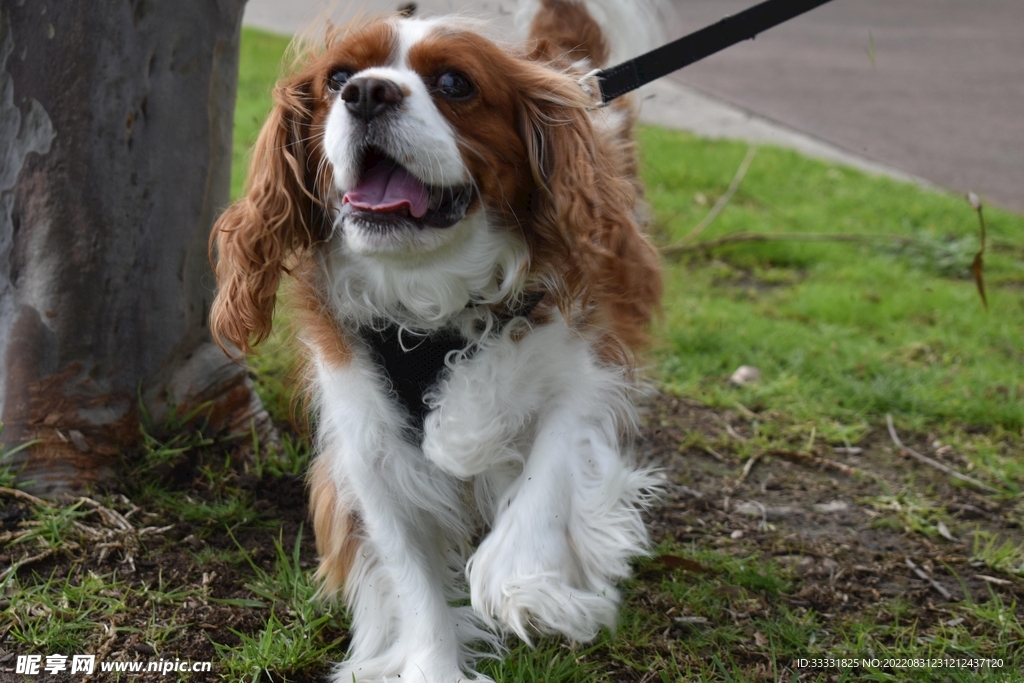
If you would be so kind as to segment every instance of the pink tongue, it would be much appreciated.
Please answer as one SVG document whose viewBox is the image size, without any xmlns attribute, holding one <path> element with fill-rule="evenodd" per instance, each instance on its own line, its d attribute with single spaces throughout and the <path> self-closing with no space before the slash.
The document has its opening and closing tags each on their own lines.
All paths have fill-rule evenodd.
<svg viewBox="0 0 1024 683">
<path fill-rule="evenodd" d="M 379 212 L 394 212 L 406 207 L 413 217 L 420 218 L 427 212 L 429 193 L 425 185 L 402 167 L 386 161 L 381 161 L 368 171 L 356 186 L 348 191 L 343 198 L 343 204 L 351 203 L 354 208 L 359 210 Z"/>
</svg>

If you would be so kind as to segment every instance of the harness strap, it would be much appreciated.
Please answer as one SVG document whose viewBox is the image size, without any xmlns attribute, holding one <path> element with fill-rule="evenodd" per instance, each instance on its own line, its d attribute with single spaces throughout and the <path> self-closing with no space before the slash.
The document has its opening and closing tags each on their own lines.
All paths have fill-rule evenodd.
<svg viewBox="0 0 1024 683">
<path fill-rule="evenodd" d="M 445 359 L 449 352 L 465 349 L 472 343 L 454 327 L 446 327 L 434 331 L 420 333 L 403 329 L 393 322 L 388 322 L 379 328 L 369 326 L 360 328 L 357 333 L 360 338 L 372 351 L 375 364 L 391 386 L 391 393 L 409 413 L 413 427 L 421 432 L 428 409 L 423 399 L 424 394 L 438 382 L 446 369 Z M 514 318 L 529 315 L 545 296 L 546 292 L 527 292 L 521 305 L 515 309 L 499 314 L 496 329 L 498 333 Z M 469 349 L 466 356 L 471 356 L 476 349 Z"/>
<path fill-rule="evenodd" d="M 677 70 L 689 65 L 741 41 L 754 38 L 757 34 L 824 4 L 832 0 L 768 0 L 744 11 L 676 40 L 638 57 L 597 73 L 601 94 L 601 103 L 605 104 L 618 97 Z"/>
</svg>

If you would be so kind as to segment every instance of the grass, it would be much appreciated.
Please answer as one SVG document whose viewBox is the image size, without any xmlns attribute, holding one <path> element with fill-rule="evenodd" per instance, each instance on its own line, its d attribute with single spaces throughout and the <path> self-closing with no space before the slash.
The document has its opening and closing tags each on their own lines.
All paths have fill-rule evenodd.
<svg viewBox="0 0 1024 683">
<path fill-rule="evenodd" d="M 972 558 L 981 562 L 986 566 L 996 571 L 1018 576 L 1024 576 L 1024 544 L 1020 544 L 1007 540 L 1001 542 L 995 535 L 982 532 L 974 535 L 974 549 Z"/>
<path fill-rule="evenodd" d="M 1006 605 L 996 594 L 983 603 L 967 602 L 951 606 L 942 619 L 922 623 L 918 610 L 899 598 L 877 602 L 871 614 L 826 614 L 792 604 L 797 581 L 788 571 L 753 554 L 736 555 L 667 541 L 656 552 L 691 560 L 703 568 L 701 576 L 679 569 L 672 570 L 649 561 L 638 565 L 638 578 L 625 585 L 627 600 L 616 635 L 604 634 L 596 644 L 573 647 L 557 641 L 543 641 L 534 653 L 519 645 L 503 661 L 483 670 L 501 681 L 562 681 L 615 680 L 620 666 L 634 677 L 626 680 L 677 681 L 799 680 L 824 681 L 939 681 L 935 667 L 897 668 L 884 666 L 802 667 L 794 664 L 802 659 L 844 658 L 858 662 L 890 659 L 1003 658 L 1003 668 L 942 671 L 945 681 L 1020 681 L 1012 667 L 1022 661 L 1020 648 L 1021 618 L 1016 605 Z"/>
<path fill-rule="evenodd" d="M 270 94 L 275 83 L 282 74 L 282 62 L 289 42 L 287 38 L 248 28 L 242 28 L 242 35 L 237 96 L 235 110 L 231 192 L 233 198 L 240 196 L 248 168 L 251 150 L 271 107 Z"/>
<path fill-rule="evenodd" d="M 258 682 L 271 672 L 285 678 L 312 668 L 321 668 L 340 647 L 340 638 L 330 639 L 328 630 L 343 631 L 347 625 L 339 620 L 330 607 L 315 599 L 316 589 L 309 573 L 301 565 L 302 534 L 300 530 L 289 554 L 280 538 L 274 540 L 275 559 L 273 569 L 269 571 L 258 565 L 241 549 L 254 577 L 244 585 L 257 599 L 246 603 L 270 609 L 269 616 L 263 629 L 253 634 L 236 632 L 240 642 L 236 647 L 215 643 L 217 653 L 226 663 L 224 674 L 229 680 Z M 228 599 L 222 604 L 233 604 Z"/>
<path fill-rule="evenodd" d="M 759 149 L 735 196 L 699 239 L 745 232 L 853 233 L 905 237 L 860 244 L 785 242 L 735 244 L 666 260 L 664 314 L 659 324 L 652 369 L 666 390 L 713 408 L 723 422 L 743 416 L 743 435 L 694 429 L 678 437 L 678 453 L 726 453 L 703 470 L 706 476 L 731 481 L 749 458 L 780 450 L 831 455 L 832 446 L 885 449 L 884 415 L 892 412 L 907 443 L 920 443 L 1004 492 L 991 500 L 1010 529 L 1024 528 L 1024 432 L 1024 298 L 1024 217 L 986 208 L 990 245 L 985 268 L 991 310 L 983 310 L 968 271 L 977 244 L 975 215 L 965 201 L 767 147 Z M 146 439 L 146 456 L 128 468 L 120 491 L 58 505 L 27 502 L 9 493 L 14 474 L 0 467 L 0 503 L 6 505 L 0 552 L 12 562 L 51 553 L 0 578 L 0 646 L 21 653 L 88 653 L 116 647 L 129 660 L 144 652 L 214 659 L 217 680 L 274 681 L 315 679 L 343 655 L 347 623 L 343 611 L 312 600 L 312 547 L 282 495 L 299 490 L 310 446 L 286 428 L 280 446 L 259 445 L 254 462 L 234 458 L 238 443 L 221 443 L 191 414 Z M 812 578 L 777 558 L 785 553 L 812 553 L 765 528 L 763 545 L 730 536 L 711 504 L 669 529 L 650 559 L 637 561 L 635 578 L 623 584 L 624 605 L 618 629 L 585 646 L 542 638 L 534 650 L 511 640 L 507 657 L 483 661 L 481 671 L 501 681 L 560 683 L 591 681 L 1015 681 L 1024 658 L 1024 613 L 1001 580 L 1019 588 L 1024 552 L 1018 536 L 981 528 L 952 510 L 932 481 L 909 480 L 856 496 L 875 519 L 867 527 L 928 551 L 928 572 L 950 571 L 964 586 L 962 601 L 937 603 L 884 584 L 892 565 L 855 576 Z M 679 240 L 703 218 L 731 180 L 748 146 L 645 127 L 640 132 L 643 172 L 656 220 L 654 237 L 662 246 Z M 233 197 L 240 195 L 249 151 L 267 112 L 287 40 L 243 28 L 232 184 Z M 286 422 L 290 400 L 288 337 L 279 328 L 251 363 L 259 393 L 279 424 Z M 798 667 L 795 661 L 822 657 L 864 658 L 996 657 L 1007 662 L 1001 670 Z M 737 388 L 725 380 L 741 363 L 761 368 L 761 383 Z M 939 524 L 964 542 L 960 551 L 946 545 Z M 877 598 L 843 593 L 878 586 Z M 978 589 L 977 571 L 995 580 Z"/>
<path fill-rule="evenodd" d="M 850 425 L 864 432 L 891 411 L 903 424 L 918 430 L 968 426 L 1019 438 L 1024 427 L 1024 300 L 1019 293 L 1024 284 L 1024 217 L 989 208 L 986 212 L 989 240 L 996 245 L 985 259 L 991 310 L 985 311 L 970 276 L 971 259 L 978 246 L 976 215 L 964 200 L 802 157 L 792 151 L 761 147 L 735 197 L 700 239 L 711 239 L 736 232 L 889 235 L 915 239 L 906 244 L 884 239 L 874 244 L 784 242 L 735 244 L 667 264 L 665 306 L 656 361 L 661 379 L 673 391 L 715 405 L 780 410 L 829 434 L 831 424 Z M 746 144 L 703 140 L 684 133 L 648 128 L 640 132 L 644 175 L 657 219 L 657 238 L 666 244 L 684 237 L 728 185 L 747 148 Z M 754 387 L 734 388 L 725 379 L 742 363 L 760 368 L 764 379 Z M 1012 478 L 1020 479 L 1019 461 L 1012 469 Z"/>
</svg>

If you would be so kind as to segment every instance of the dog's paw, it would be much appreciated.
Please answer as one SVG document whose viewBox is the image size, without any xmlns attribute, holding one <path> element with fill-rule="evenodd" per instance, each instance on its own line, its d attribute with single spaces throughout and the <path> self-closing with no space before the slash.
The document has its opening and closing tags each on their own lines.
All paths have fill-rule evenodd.
<svg viewBox="0 0 1024 683">
<path fill-rule="evenodd" d="M 468 435 L 456 428 L 446 430 L 431 423 L 428 416 L 421 447 L 425 456 L 443 471 L 460 479 L 469 479 L 503 463 L 521 461 L 523 456 L 509 444 L 496 439 L 484 440 L 482 436 L 474 440 L 473 435 Z"/>
<path fill-rule="evenodd" d="M 477 682 L 494 683 L 492 679 L 476 674 L 469 676 L 459 671 L 451 672 L 429 672 L 417 664 L 413 663 L 406 666 L 402 673 L 392 682 L 390 678 L 388 683 L 405 683 L 409 681 L 416 683 L 473 683 Z"/>
<path fill-rule="evenodd" d="M 460 479 L 468 479 L 482 472 L 486 467 L 479 456 L 477 449 L 463 449 L 457 448 L 441 435 L 438 430 L 426 430 L 421 447 L 426 458 L 432 462 L 444 472 Z"/>
<path fill-rule="evenodd" d="M 557 575 L 549 573 L 508 577 L 499 584 L 489 585 L 472 596 L 473 605 L 484 617 L 502 624 L 529 644 L 533 633 L 562 635 L 576 642 L 589 642 L 595 638 L 602 627 L 614 625 L 617 613 L 618 593 L 601 595 L 574 588 L 560 581 Z"/>
<path fill-rule="evenodd" d="M 356 661 L 347 661 L 339 664 L 329 678 L 330 683 L 492 683 L 490 678 L 477 674 L 467 675 L 455 665 L 428 660 L 411 659 L 401 663 L 386 656 L 372 660 Z"/>
<path fill-rule="evenodd" d="M 472 608 L 491 625 L 500 624 L 527 642 L 531 642 L 531 633 L 560 634 L 580 643 L 593 640 L 603 626 L 613 626 L 617 615 L 618 593 L 613 587 L 598 593 L 574 586 L 570 577 L 574 562 L 569 549 L 560 538 L 549 544 L 530 544 L 502 543 L 509 539 L 491 536 L 484 540 L 470 561 L 468 569 Z"/>
</svg>

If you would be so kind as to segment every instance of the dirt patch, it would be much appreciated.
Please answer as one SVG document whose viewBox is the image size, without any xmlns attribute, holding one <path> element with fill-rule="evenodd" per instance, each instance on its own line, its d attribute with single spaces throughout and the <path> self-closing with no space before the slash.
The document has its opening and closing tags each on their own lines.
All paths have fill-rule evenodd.
<svg viewBox="0 0 1024 683">
<path fill-rule="evenodd" d="M 871 433 L 853 449 L 820 444 L 808 452 L 780 449 L 763 454 L 750 465 L 722 443 L 739 445 L 750 435 L 753 422 L 766 417 L 732 411 L 715 411 L 695 402 L 661 394 L 650 405 L 638 449 L 647 462 L 664 468 L 666 491 L 662 504 L 649 513 L 649 526 L 655 543 L 668 541 L 777 564 L 790 582 L 790 590 L 779 595 L 787 608 L 799 614 L 810 610 L 828 621 L 868 614 L 884 624 L 894 599 L 909 605 L 910 618 L 922 628 L 957 617 L 948 607 L 966 600 L 983 603 L 996 595 L 1024 616 L 1024 581 L 993 570 L 974 556 L 972 529 L 1018 545 L 1024 540 L 1016 501 L 987 496 L 954 484 L 948 476 L 900 455 L 885 432 Z M 656 586 L 666 572 L 681 568 L 695 582 L 707 569 L 668 556 L 642 566 L 632 601 L 659 601 Z M 753 617 L 773 614 L 759 593 L 728 584 L 715 590 L 735 591 L 739 607 L 729 611 L 734 625 L 756 642 L 760 636 L 749 626 Z M 673 649 L 673 640 L 688 638 L 703 621 L 694 617 L 691 622 L 667 619 L 661 642 L 647 643 L 645 658 Z M 754 680 L 776 680 L 781 663 L 766 660 L 763 653 L 735 648 L 737 660 Z M 926 516 L 940 511 L 915 498 L 909 491 L 920 492 L 950 514 L 943 520 Z M 638 681 L 643 679 L 628 667 L 617 667 L 610 680 Z M 944 532 L 913 530 L 915 521 L 940 521 Z M 928 438 L 903 436 L 906 445 L 922 451 L 929 450 Z M 666 602 L 651 610 L 656 614 L 668 614 L 686 607 Z M 961 465 L 948 450 L 939 454 L 953 466 Z M 801 673 L 812 681 L 821 672 Z M 694 442 L 719 446 L 685 446 Z"/>
<path fill-rule="evenodd" d="M 658 394 L 646 408 L 645 425 L 637 444 L 642 461 L 664 468 L 665 497 L 648 515 L 653 541 L 683 543 L 775 564 L 790 583 L 780 597 L 788 611 L 812 611 L 827 620 L 867 613 L 886 619 L 882 605 L 897 598 L 910 605 L 921 626 L 954 618 L 948 606 L 963 599 L 984 602 L 995 593 L 1007 604 L 1024 605 L 1024 581 L 993 570 L 974 558 L 973 529 L 1019 544 L 1023 540 L 1017 503 L 954 485 L 947 476 L 901 456 L 883 431 L 869 435 L 851 452 L 837 452 L 831 444 L 771 449 L 749 464 L 737 455 L 760 415 L 710 409 L 683 399 Z M 237 518 L 204 520 L 162 505 L 140 507 L 124 492 L 140 491 L 137 482 L 107 493 L 102 510 L 79 503 L 81 529 L 53 553 L 15 569 L 24 588 L 57 578 L 77 587 L 92 576 L 109 576 L 108 596 L 125 604 L 108 619 L 97 613 L 89 649 L 107 661 L 174 660 L 213 661 L 214 672 L 188 676 L 189 681 L 220 681 L 216 666 L 224 658 L 214 645 L 238 646 L 241 634 L 259 634 L 270 617 L 270 607 L 256 603 L 251 585 L 258 569 L 274 572 L 276 538 L 289 551 L 307 524 L 306 493 L 301 476 L 259 477 L 235 465 L 220 473 L 213 484 L 202 458 L 186 454 L 160 475 L 174 484 L 173 496 L 195 506 L 230 503 L 232 495 L 246 501 Z M 662 575 L 673 570 L 698 576 L 707 569 L 686 559 L 669 556 L 638 562 L 637 578 L 626 590 L 627 602 L 645 614 L 664 615 L 665 629 L 638 646 L 647 662 L 670 653 L 702 623 L 698 617 L 680 617 L 681 610 L 656 589 Z M 12 624 L 35 618 L 81 622 L 73 607 L 55 611 L 43 603 L 29 604 L 9 591 L 0 600 L 8 625 L 0 624 L 0 680 L 13 680 L 14 654 L 27 652 L 25 643 L 12 640 Z M 33 526 L 33 504 L 8 493 L 0 496 L 1 571 L 32 554 L 11 539 Z M 735 627 L 757 642 L 750 620 L 774 610 L 757 590 L 723 584 Z M 612 681 L 642 681 L 644 673 L 599 649 L 600 668 Z M 756 678 L 772 679 L 770 662 L 754 647 L 733 652 Z M 313 538 L 304 531 L 298 567 L 311 572 L 316 560 Z M 344 653 L 346 633 L 333 626 L 323 635 L 336 660 Z M 291 682 L 321 680 L 325 665 L 286 673 Z M 928 451 L 927 438 L 902 435 L 906 445 Z M 160 673 L 132 674 L 132 681 L 167 681 Z M 81 681 L 82 675 L 59 674 L 46 680 Z M 961 465 L 953 452 L 938 453 L 953 466 Z M 44 642 L 30 650 L 51 655 Z M 943 514 L 928 505 L 941 501 Z"/>
<path fill-rule="evenodd" d="M 842 603 L 822 603 L 815 606 L 847 610 L 864 607 L 850 601 L 876 599 L 879 594 L 898 594 L 923 599 L 942 597 L 931 584 L 914 573 L 905 560 L 927 566 L 930 575 L 958 599 L 964 599 L 962 579 L 973 599 L 984 600 L 995 583 L 976 577 L 992 573 L 969 559 L 972 552 L 970 539 L 935 537 L 901 528 L 901 511 L 914 503 L 900 503 L 895 493 L 911 487 L 944 505 L 954 523 L 974 527 L 1019 544 L 1024 540 L 1013 500 L 993 498 L 955 484 L 949 476 L 900 455 L 884 433 L 869 434 L 850 455 L 825 443 L 810 452 L 771 452 L 757 459 L 741 482 L 743 461 L 732 459 L 726 449 L 716 455 L 694 447 L 680 450 L 679 444 L 694 431 L 719 440 L 731 431 L 742 439 L 752 420 L 732 411 L 717 412 L 684 399 L 661 396 L 653 405 L 640 447 L 652 461 L 664 467 L 668 484 L 665 502 L 650 515 L 654 539 L 696 540 L 713 546 L 736 547 L 742 552 L 758 551 L 763 557 L 776 558 L 808 583 L 845 591 L 848 596 Z M 1000 589 L 1009 597 L 1024 597 L 1024 583 L 1014 582 Z M 902 438 L 907 445 L 924 451 L 930 448 L 923 439 Z M 955 454 L 949 453 L 951 464 L 957 464 Z"/>
<path fill-rule="evenodd" d="M 214 645 L 238 646 L 239 634 L 256 634 L 265 627 L 271 609 L 260 605 L 247 585 L 253 581 L 256 567 L 273 574 L 276 557 L 275 539 L 289 552 L 306 523 L 305 488 L 302 478 L 288 475 L 262 479 L 229 468 L 217 482 L 217 489 L 244 496 L 252 516 L 228 527 L 212 519 L 208 523 L 184 520 L 175 510 L 156 505 L 142 509 L 120 492 L 108 490 L 101 514 L 84 516 L 75 523 L 92 531 L 68 541 L 52 555 L 17 568 L 23 586 L 65 580 L 73 587 L 82 586 L 90 577 L 102 576 L 108 585 L 98 594 L 122 604 L 107 615 L 95 614 L 95 636 L 81 653 L 97 655 L 97 662 L 148 662 L 183 660 L 214 663 L 210 673 L 191 673 L 182 680 L 208 682 L 224 680 L 217 667 L 224 657 Z M 188 453 L 164 475 L 180 485 L 172 494 L 201 506 L 217 499 L 198 477 L 202 459 Z M 11 624 L 0 626 L 0 681 L 24 679 L 13 673 L 15 653 L 59 654 L 60 649 L 40 642 L 31 647 L 10 640 Z M 46 600 L 12 609 L 19 596 L 8 592 L 1 604 L 13 621 L 36 617 L 67 620 L 70 628 L 83 628 L 82 613 L 53 611 Z M 14 501 L 1 510 L 5 528 L 13 530 L 32 524 L 30 506 Z M 311 572 L 317 559 L 313 542 L 307 531 L 302 538 L 300 567 Z M 142 682 L 177 680 L 178 673 L 145 672 L 120 675 L 122 679 Z M 3 549 L 0 568 L 29 556 L 14 544 Z M 319 681 L 327 669 L 288 673 L 289 681 Z M 44 677 L 53 681 L 83 681 L 83 673 L 64 672 Z M 91 681 L 117 680 L 115 674 L 96 672 Z M 126 520 L 131 530 L 122 529 L 112 514 Z M 327 634 L 333 641 L 345 638 L 344 632 Z M 65 506 L 83 508 L 80 502 L 68 502 Z M 134 487 L 126 482 L 122 487 L 130 492 Z"/>
</svg>

